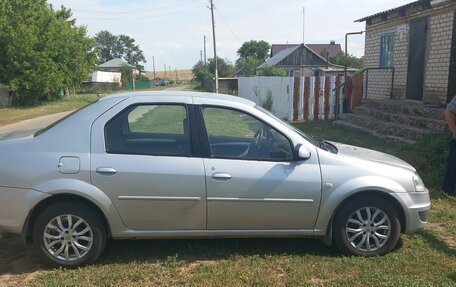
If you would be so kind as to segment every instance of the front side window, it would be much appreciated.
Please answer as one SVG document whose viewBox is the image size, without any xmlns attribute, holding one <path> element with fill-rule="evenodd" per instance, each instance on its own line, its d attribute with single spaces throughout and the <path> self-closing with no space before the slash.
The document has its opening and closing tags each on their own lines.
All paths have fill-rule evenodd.
<svg viewBox="0 0 456 287">
<path fill-rule="evenodd" d="M 293 159 L 292 147 L 289 140 L 274 128 L 245 113 L 235 110 L 225 108 L 213 107 L 205 107 L 203 110 L 204 121 L 212 154 L 215 157 L 222 158 L 245 159 L 260 160 L 285 161 Z"/>
<path fill-rule="evenodd" d="M 381 36 L 380 51 L 380 67 L 384 68 L 385 67 L 393 67 L 393 59 L 394 39 L 394 34 L 391 34 L 387 35 Z"/>
<path fill-rule="evenodd" d="M 105 129 L 106 150 L 108 153 L 127 154 L 185 156 L 191 155 L 191 146 L 189 126 L 186 107 L 182 105 L 162 104 L 157 105 L 149 104 L 144 105 L 139 105 L 128 108 L 116 116 L 106 124 Z"/>
</svg>

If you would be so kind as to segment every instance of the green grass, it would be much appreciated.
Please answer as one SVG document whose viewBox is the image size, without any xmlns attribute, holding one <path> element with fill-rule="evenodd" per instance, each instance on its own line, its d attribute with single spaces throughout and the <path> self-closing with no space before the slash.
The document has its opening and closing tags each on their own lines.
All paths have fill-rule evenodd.
<svg viewBox="0 0 456 287">
<path fill-rule="evenodd" d="M 50 102 L 44 103 L 38 106 L 32 107 L 23 108 L 19 107 L 9 108 L 0 108 L 0 126 L 9 124 L 24 120 L 35 118 L 41 116 L 48 115 L 61 112 L 70 111 L 83 107 L 95 101 L 99 98 L 97 95 L 76 95 L 65 97 L 59 100 Z"/>
<path fill-rule="evenodd" d="M 111 242 L 98 265 L 72 270 L 53 270 L 39 273 L 32 286 L 76 286 L 80 285 L 101 286 L 309 286 L 448 286 L 454 285 L 455 252 L 447 249 L 430 233 L 426 235 L 403 236 L 397 250 L 383 257 L 372 258 L 344 257 L 337 252 L 322 245 L 319 241 L 310 239 L 237 239 L 191 240 L 167 240 Z"/>
<path fill-rule="evenodd" d="M 172 133 L 183 134 L 183 121 L 187 116 L 183 106 L 175 105 L 157 105 L 155 106 L 141 106 L 132 111 L 129 115 L 130 129 L 134 132 L 159 133 Z M 204 111 L 204 118 L 208 134 L 214 136 L 219 136 L 242 137 L 253 138 L 256 130 L 259 130 L 258 121 L 248 116 L 244 116 L 237 112 L 224 109 L 206 108 Z"/>
<path fill-rule="evenodd" d="M 95 101 L 106 94 L 99 92 L 101 93 L 71 95 L 58 100 L 42 103 L 39 105 L 31 107 L 22 107 L 0 108 L 0 126 L 2 126 L 20 121 L 57 113 L 75 110 L 83 107 Z M 163 90 L 163 87 L 153 87 L 147 90 L 153 91 L 158 90 Z"/>
<path fill-rule="evenodd" d="M 337 250 L 323 246 L 317 239 L 247 239 L 110 241 L 104 254 L 96 265 L 72 270 L 53 269 L 40 271 L 31 283 L 32 286 L 456 286 L 456 251 L 454 241 L 456 233 L 456 200 L 440 197 L 438 190 L 444 166 L 446 147 L 445 135 L 436 135 L 427 137 L 413 146 L 404 145 L 381 140 L 364 133 L 334 126 L 328 122 L 298 124 L 299 128 L 318 137 L 388 152 L 400 157 L 417 166 L 421 176 L 432 189 L 433 201 L 429 227 L 411 236 L 404 235 L 393 252 L 382 257 L 371 258 L 349 257 L 342 256 Z"/>
<path fill-rule="evenodd" d="M 178 105 L 147 105 L 145 106 L 139 106 L 129 114 L 129 118 L 130 130 L 133 132 L 156 133 L 166 133 L 183 134 L 183 120 L 187 117 L 185 107 Z"/>
</svg>

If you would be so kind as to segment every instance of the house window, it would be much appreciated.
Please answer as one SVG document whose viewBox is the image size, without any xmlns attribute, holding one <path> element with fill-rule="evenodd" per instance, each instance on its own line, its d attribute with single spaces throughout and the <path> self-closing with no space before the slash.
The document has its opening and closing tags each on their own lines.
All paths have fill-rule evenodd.
<svg viewBox="0 0 456 287">
<path fill-rule="evenodd" d="M 389 34 L 387 35 L 381 36 L 380 55 L 380 67 L 392 67 L 393 65 L 393 59 L 394 39 L 394 34 Z"/>
</svg>

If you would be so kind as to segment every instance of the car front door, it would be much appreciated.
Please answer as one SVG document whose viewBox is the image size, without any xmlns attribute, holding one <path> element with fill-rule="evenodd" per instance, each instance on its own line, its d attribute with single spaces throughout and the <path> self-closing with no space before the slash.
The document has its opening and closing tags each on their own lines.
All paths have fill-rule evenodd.
<svg viewBox="0 0 456 287">
<path fill-rule="evenodd" d="M 137 97 L 128 99 L 104 114 L 93 123 L 91 135 L 91 181 L 110 198 L 126 226 L 134 230 L 185 230 L 206 228 L 206 195 L 203 164 L 201 155 L 198 155 L 198 145 L 192 142 L 194 131 L 191 126 L 193 108 L 190 97 L 174 97 L 169 96 L 154 99 L 152 103 Z"/>
<path fill-rule="evenodd" d="M 207 228 L 211 230 L 247 230 L 296 229 L 312 229 L 316 222 L 321 196 L 321 177 L 317 156 L 313 157 L 307 161 L 297 162 L 293 160 L 293 144 L 283 133 L 243 111 L 220 106 L 202 106 L 200 113 L 204 123 L 203 133 L 207 138 L 210 152 L 210 156 L 203 159 L 206 173 L 207 197 Z"/>
</svg>

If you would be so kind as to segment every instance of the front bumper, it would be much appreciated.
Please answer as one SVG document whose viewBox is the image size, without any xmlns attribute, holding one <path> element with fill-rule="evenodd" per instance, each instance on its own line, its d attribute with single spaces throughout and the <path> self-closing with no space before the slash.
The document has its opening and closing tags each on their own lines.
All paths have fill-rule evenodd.
<svg viewBox="0 0 456 287">
<path fill-rule="evenodd" d="M 47 194 L 31 189 L 4 187 L 0 187 L 0 231 L 9 233 L 20 234 L 22 230 L 25 221 L 31 209 L 41 200 L 49 196 Z"/>
<path fill-rule="evenodd" d="M 427 188 L 425 192 L 418 192 L 396 193 L 390 194 L 393 196 L 400 202 L 403 207 L 405 223 L 405 228 L 404 233 L 411 234 L 419 230 L 423 229 L 426 225 L 428 220 L 428 216 L 431 205 L 429 193 Z"/>
</svg>

